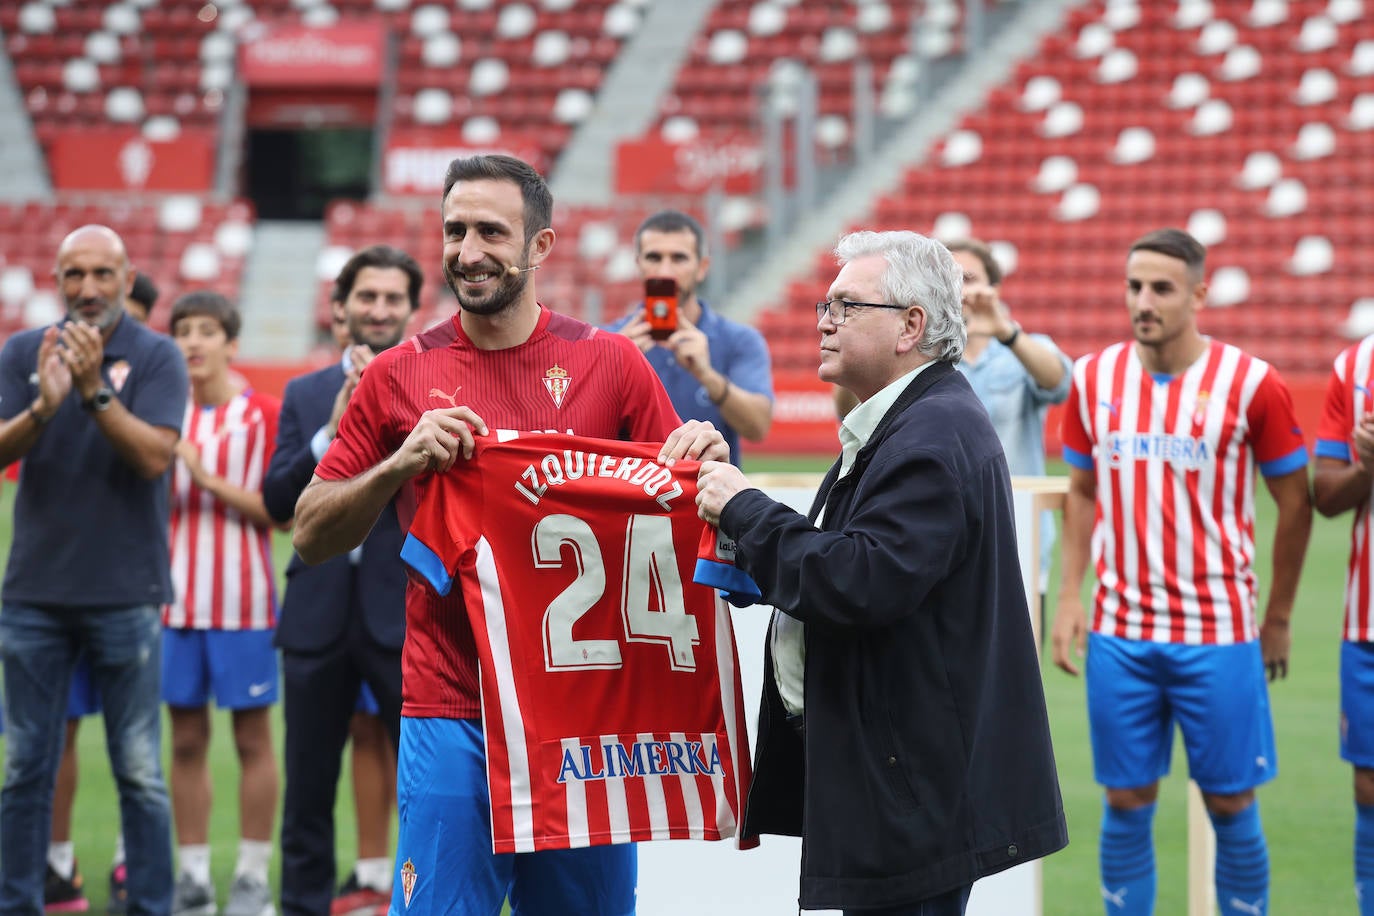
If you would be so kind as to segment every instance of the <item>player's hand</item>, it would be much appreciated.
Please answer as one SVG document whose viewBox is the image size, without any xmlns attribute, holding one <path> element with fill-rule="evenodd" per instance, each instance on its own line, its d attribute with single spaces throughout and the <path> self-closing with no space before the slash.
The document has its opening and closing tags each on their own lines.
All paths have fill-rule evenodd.
<svg viewBox="0 0 1374 916">
<path fill-rule="evenodd" d="M 729 461 L 729 448 L 720 432 L 708 421 L 690 420 L 673 431 L 666 440 L 658 458 L 658 462 L 669 466 L 680 458 L 704 461 Z"/>
<path fill-rule="evenodd" d="M 83 401 L 93 396 L 104 384 L 101 372 L 103 357 L 103 339 L 99 330 L 83 321 L 69 321 L 61 329 L 59 341 L 59 352 L 71 375 L 72 384 L 77 390 Z"/>
<path fill-rule="evenodd" d="M 725 505 L 740 491 L 750 488 L 746 479 L 740 470 L 727 462 L 715 461 L 706 461 L 701 466 L 698 477 L 698 490 L 696 501 L 699 517 L 710 525 L 718 525 Z"/>
<path fill-rule="evenodd" d="M 709 343 L 705 334 L 679 313 L 678 328 L 667 340 L 666 344 L 672 351 L 678 363 L 700 380 L 702 375 L 711 369 Z"/>
<path fill-rule="evenodd" d="M 1363 468 L 1374 471 L 1374 415 L 1366 414 L 1355 427 L 1352 438 L 1355 448 L 1356 459 Z"/>
<path fill-rule="evenodd" d="M 650 326 L 643 316 L 642 310 L 636 310 L 628 323 L 617 332 L 632 340 L 644 354 L 648 352 L 658 343 L 651 337 Z"/>
<path fill-rule="evenodd" d="M 1260 638 L 1262 654 L 1268 680 L 1272 681 L 1286 678 L 1288 671 L 1288 662 L 1291 649 L 1291 632 L 1288 620 L 1272 619 L 1268 613 L 1260 629 Z"/>
<path fill-rule="evenodd" d="M 185 465 L 193 480 L 199 483 L 204 477 L 204 468 L 201 460 L 200 449 L 194 444 L 183 438 L 178 440 L 174 448 L 174 453 Z"/>
<path fill-rule="evenodd" d="M 468 406 L 427 410 L 392 458 L 404 480 L 429 472 L 447 472 L 460 455 L 465 459 L 471 458 L 475 447 L 475 437 L 489 434 L 485 422 Z"/>
<path fill-rule="evenodd" d="M 37 366 L 39 383 L 39 399 L 42 403 L 41 410 L 44 416 L 51 417 L 68 395 L 72 387 L 73 381 L 71 372 L 59 346 L 59 329 L 54 326 L 46 329 L 40 343 Z"/>
<path fill-rule="evenodd" d="M 361 378 L 362 371 L 375 356 L 369 347 L 356 345 L 347 349 L 348 365 L 344 381 L 336 395 L 329 418 L 325 427 L 327 435 L 332 439 L 337 433 L 338 426 L 349 402 Z"/>
<path fill-rule="evenodd" d="M 1060 598 L 1052 629 L 1052 656 L 1054 664 L 1068 674 L 1076 676 L 1081 672 L 1075 660 L 1084 658 L 1086 643 L 1086 624 L 1085 611 L 1080 598 Z"/>
</svg>

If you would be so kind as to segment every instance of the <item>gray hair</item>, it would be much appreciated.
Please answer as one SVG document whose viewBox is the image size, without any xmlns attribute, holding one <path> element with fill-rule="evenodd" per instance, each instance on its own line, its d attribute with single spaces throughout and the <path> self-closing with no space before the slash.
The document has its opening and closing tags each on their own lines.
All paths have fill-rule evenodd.
<svg viewBox="0 0 1374 916">
<path fill-rule="evenodd" d="M 861 257 L 880 254 L 888 264 L 880 279 L 880 290 L 887 303 L 906 306 L 920 306 L 926 312 L 927 326 L 917 349 L 935 360 L 957 363 L 962 358 L 967 336 L 963 317 L 962 300 L 963 271 L 945 246 L 934 240 L 910 231 L 859 231 L 842 236 L 833 251 L 841 265 Z"/>
</svg>

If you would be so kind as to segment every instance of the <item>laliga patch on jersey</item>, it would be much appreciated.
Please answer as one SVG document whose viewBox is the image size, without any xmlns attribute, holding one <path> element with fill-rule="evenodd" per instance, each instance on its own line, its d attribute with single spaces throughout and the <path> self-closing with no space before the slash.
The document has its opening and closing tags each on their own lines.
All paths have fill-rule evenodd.
<svg viewBox="0 0 1374 916">
<path fill-rule="evenodd" d="M 130 366 L 127 360 L 118 360 L 109 367 L 108 374 L 109 380 L 113 389 L 117 392 L 121 391 L 130 373 Z"/>
<path fill-rule="evenodd" d="M 722 531 L 715 529 L 715 546 L 714 555 L 716 559 L 733 564 L 736 562 L 736 542 Z"/>
<path fill-rule="evenodd" d="M 570 377 L 566 370 L 556 364 L 546 371 L 543 383 L 553 400 L 556 407 L 561 409 L 561 405 L 570 386 Z"/>
<path fill-rule="evenodd" d="M 409 908 L 417 880 L 417 873 L 412 860 L 408 857 L 401 868 L 401 878 L 403 893 L 404 905 Z"/>
</svg>

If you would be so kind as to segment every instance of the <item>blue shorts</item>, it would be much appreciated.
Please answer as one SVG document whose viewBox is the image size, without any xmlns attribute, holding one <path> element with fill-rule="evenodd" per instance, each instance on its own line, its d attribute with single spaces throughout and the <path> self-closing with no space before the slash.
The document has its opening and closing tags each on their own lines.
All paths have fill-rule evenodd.
<svg viewBox="0 0 1374 916">
<path fill-rule="evenodd" d="M 497 855 L 493 854 L 484 744 L 480 721 L 402 717 L 397 780 L 399 828 L 390 914 L 443 913 L 455 916 L 497 916 L 509 895 L 512 916 L 626 916 L 634 913 L 637 878 L 637 850 L 630 844 Z"/>
<path fill-rule="evenodd" d="M 218 707 L 231 710 L 259 708 L 275 703 L 278 697 L 278 662 L 271 629 L 234 631 L 164 628 L 162 648 L 162 700 L 169 705 L 181 708 L 197 708 L 207 705 L 212 691 Z"/>
<path fill-rule="evenodd" d="M 376 699 L 367 683 L 363 682 L 360 688 L 359 695 L 355 707 L 355 712 L 362 713 L 375 716 L 379 714 L 379 708 Z"/>
<path fill-rule="evenodd" d="M 1342 641 L 1340 667 L 1340 757 L 1355 766 L 1362 768 L 1374 768 L 1374 643 Z"/>
<path fill-rule="evenodd" d="M 83 652 L 78 658 L 73 671 L 69 692 L 66 717 L 70 720 L 101 713 L 102 709 L 101 699 L 93 678 L 88 658 Z"/>
<path fill-rule="evenodd" d="M 1154 643 L 1090 634 L 1086 673 L 1090 728 L 1096 781 L 1107 788 L 1136 788 L 1153 784 L 1169 772 L 1175 721 L 1182 732 L 1191 777 L 1205 793 L 1217 794 L 1239 793 L 1263 784 L 1278 775 L 1277 756 L 1261 648 L 1257 641 L 1232 645 L 1198 646 Z"/>
</svg>

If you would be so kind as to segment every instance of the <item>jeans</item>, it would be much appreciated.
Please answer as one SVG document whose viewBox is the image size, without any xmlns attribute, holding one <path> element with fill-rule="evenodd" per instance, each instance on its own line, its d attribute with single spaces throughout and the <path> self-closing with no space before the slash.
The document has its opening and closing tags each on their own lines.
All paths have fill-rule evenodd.
<svg viewBox="0 0 1374 916">
<path fill-rule="evenodd" d="M 0 914 L 41 914 L 55 775 L 63 745 L 69 684 L 78 655 L 84 650 L 103 703 L 108 752 L 118 792 L 127 860 L 128 912 L 133 916 L 170 914 L 172 890 L 172 863 L 169 801 L 161 769 L 160 655 L 161 619 L 158 606 L 100 607 L 36 607 L 6 602 L 0 609 L 0 643 L 6 711 L 4 783 L 0 793 Z"/>
</svg>

